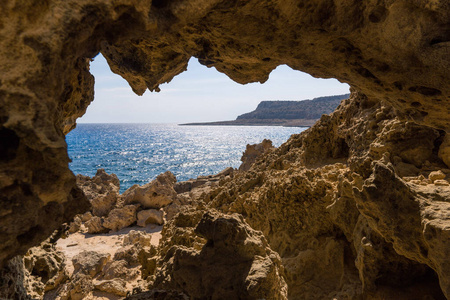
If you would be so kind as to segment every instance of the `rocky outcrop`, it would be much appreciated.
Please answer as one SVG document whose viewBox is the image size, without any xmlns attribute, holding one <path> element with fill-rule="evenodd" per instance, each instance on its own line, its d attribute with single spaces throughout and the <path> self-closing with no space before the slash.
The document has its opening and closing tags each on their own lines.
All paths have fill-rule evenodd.
<svg viewBox="0 0 450 300">
<path fill-rule="evenodd" d="M 228 125 L 237 126 L 241 125 L 250 126 L 282 126 L 301 127 L 305 126 L 310 127 L 324 114 L 329 114 L 334 111 L 341 101 L 348 98 L 349 94 L 321 97 L 310 100 L 302 100 L 298 101 L 286 100 L 264 101 L 260 102 L 254 111 L 240 115 L 235 120 L 229 121 L 223 121 L 199 123 L 189 123 L 180 125 Z"/>
<path fill-rule="evenodd" d="M 69 277 L 66 268 L 66 259 L 63 254 L 55 249 L 55 245 L 44 241 L 40 246 L 31 248 L 24 257 L 18 256 L 9 262 L 0 272 L 0 299 L 43 299 L 44 294 L 56 288 L 65 282 Z"/>
<path fill-rule="evenodd" d="M 25 267 L 28 272 L 27 280 L 25 281 L 28 294 L 35 298 L 41 298 L 47 292 L 54 289 L 58 286 L 66 281 L 69 277 L 66 268 L 66 259 L 63 253 L 56 250 L 54 244 L 44 243 L 38 247 L 31 248 L 23 258 L 23 262 Z"/>
<path fill-rule="evenodd" d="M 92 214 L 99 217 L 106 216 L 115 206 L 117 202 L 120 186 L 120 182 L 118 178 L 115 174 L 107 174 L 104 169 L 98 169 L 95 176 L 91 178 L 87 176 L 77 175 L 77 184 L 83 191 L 92 206 Z"/>
<path fill-rule="evenodd" d="M 84 114 L 94 95 L 94 80 L 89 71 L 89 61 L 101 51 L 114 71 L 124 77 L 137 94 L 142 94 L 146 89 L 159 90 L 158 86 L 185 70 L 190 57 L 195 56 L 203 64 L 217 69 L 239 83 L 266 81 L 270 72 L 281 63 L 323 78 L 334 77 L 355 87 L 375 101 L 385 100 L 397 109 L 401 118 L 444 130 L 449 129 L 448 106 L 448 24 L 450 9 L 446 1 L 371 1 L 362 6 L 356 1 L 308 1 L 297 4 L 282 1 L 225 3 L 216 0 L 182 1 L 146 1 L 124 0 L 109 2 L 94 0 L 37 3 L 30 1 L 9 0 L 3 4 L 0 19 L 1 95 L 0 136 L 2 140 L 1 155 L 0 191 L 2 195 L 1 228 L 7 235 L 0 240 L 2 262 L 40 242 L 62 223 L 71 219 L 74 215 L 87 209 L 84 197 L 76 187 L 74 175 L 69 171 L 67 151 L 64 134 L 74 128 L 76 119 Z M 25 212 L 30 213 L 27 225 L 16 222 Z"/>
<path fill-rule="evenodd" d="M 251 227 L 263 232 L 273 250 L 277 251 L 281 257 L 288 285 L 289 297 L 293 299 L 336 298 L 357 299 L 361 297 L 407 299 L 413 297 L 430 297 L 441 299 L 448 295 L 446 262 L 440 259 L 448 255 L 444 249 L 448 233 L 447 186 L 440 184 L 439 180 L 447 181 L 450 172 L 437 154 L 444 132 L 399 120 L 395 110 L 387 104 L 374 101 L 354 91 L 350 100 L 343 102 L 335 113 L 324 117 L 313 127 L 301 134 L 292 136 L 288 142 L 259 158 L 248 172 L 238 173 L 233 178 L 203 198 L 207 205 L 229 213 L 241 213 Z M 405 177 L 405 167 L 409 170 Z"/>
<path fill-rule="evenodd" d="M 117 231 L 129 226 L 136 222 L 137 218 L 136 214 L 138 206 L 133 205 L 127 205 L 121 208 L 115 208 L 109 213 L 108 217 L 103 220 L 102 226 L 113 231 Z"/>
<path fill-rule="evenodd" d="M 69 232 L 72 233 L 80 229 L 82 224 L 90 234 L 109 232 L 107 231 L 118 231 L 135 223 L 144 227 L 148 224 L 156 224 L 161 225 L 165 222 L 163 209 L 169 212 L 170 217 L 177 211 L 179 206 L 183 205 L 179 199 L 175 190 L 176 180 L 175 176 L 169 171 L 160 175 L 154 180 L 149 183 L 142 186 L 136 185 L 132 186 L 121 195 L 119 192 L 120 184 L 119 180 L 115 174 L 107 174 L 103 169 L 99 169 L 94 177 L 90 178 L 87 176 L 77 175 L 77 182 L 82 190 L 84 191 L 92 205 L 92 212 L 88 212 L 80 216 L 75 217 L 69 226 Z M 145 209 L 151 207 L 159 209 Z"/>
<path fill-rule="evenodd" d="M 235 299 L 239 298 L 252 299 L 287 299 L 287 287 L 283 277 L 283 269 L 278 255 L 270 249 L 262 233 L 254 230 L 246 224 L 241 216 L 237 215 L 228 216 L 215 212 L 206 212 L 201 218 L 193 232 L 206 240 L 205 244 L 199 249 L 177 245 L 170 247 L 166 254 L 161 268 L 156 275 L 154 286 L 160 289 L 174 290 L 184 293 L 192 298 L 222 298 Z M 176 226 L 177 220 L 171 225 Z M 185 215 L 178 218 L 185 218 Z"/>
<path fill-rule="evenodd" d="M 164 221 L 164 211 L 160 210 L 151 209 L 149 210 L 144 210 L 140 211 L 137 215 L 137 225 L 144 227 L 148 224 L 152 224 L 163 225 Z"/>
<path fill-rule="evenodd" d="M 182 193 L 186 193 L 191 191 L 194 189 L 205 185 L 210 186 L 219 183 L 219 181 L 233 175 L 234 169 L 231 167 L 229 167 L 214 175 L 200 176 L 195 179 L 190 179 L 186 181 L 178 182 L 174 185 L 174 189 L 178 194 Z"/>
<path fill-rule="evenodd" d="M 241 158 L 242 163 L 239 167 L 239 171 L 248 171 L 258 158 L 260 157 L 267 152 L 275 148 L 272 144 L 272 141 L 265 139 L 260 143 L 251 145 L 247 144 L 246 149 Z"/>
<path fill-rule="evenodd" d="M 196 56 L 203 65 L 215 68 L 239 83 L 265 81 L 276 66 L 284 64 L 317 77 L 333 77 L 354 87 L 352 98 L 342 103 L 335 115 L 322 117 L 318 124 L 255 162 L 250 170 L 226 179 L 215 190 L 194 195 L 201 199 L 198 210 L 205 210 L 205 204 L 228 213 L 240 213 L 252 228 L 263 232 L 271 248 L 279 254 L 285 269 L 290 297 L 391 298 L 449 297 L 447 267 L 448 220 L 447 199 L 450 138 L 448 34 L 450 7 L 447 1 L 416 0 L 368 1 L 327 0 L 285 1 L 219 1 L 215 0 L 177 1 L 98 0 L 38 1 L 7 0 L 0 4 L 0 175 L 0 267 L 5 266 L 20 276 L 21 272 L 9 259 L 40 243 L 63 223 L 88 210 L 89 204 L 68 167 L 69 160 L 64 135 L 75 127 L 75 120 L 84 114 L 94 95 L 94 80 L 89 71 L 89 61 L 101 51 L 113 71 L 126 79 L 137 94 L 155 90 L 185 69 L 190 58 Z M 67 286 L 72 298 L 88 296 L 94 286 L 85 275 L 80 274 Z M 202 238 L 195 235 L 189 242 L 199 252 Z M 440 169 L 447 177 L 434 180 L 430 173 Z M 186 227 L 167 230 L 165 234 L 191 230 Z M 7 292 L 16 289 L 8 280 Z M 180 257 L 192 258 L 180 249 Z M 391 181 L 382 180 L 385 174 Z"/>
<path fill-rule="evenodd" d="M 124 203 L 129 204 L 136 203 L 134 204 L 139 204 L 146 209 L 150 208 L 154 208 L 158 209 L 162 207 L 166 206 L 172 203 L 176 197 L 176 193 L 173 187 L 176 182 L 176 178 L 169 170 L 166 173 L 158 175 L 156 179 L 149 183 L 143 186 L 135 185 L 131 187 L 124 192 L 122 196 Z"/>
<path fill-rule="evenodd" d="M 93 277 L 99 273 L 110 259 L 110 255 L 102 253 L 98 253 L 94 251 L 84 251 L 79 254 L 72 259 L 72 261 L 74 268 L 74 273 L 82 273 L 89 276 Z"/>
</svg>

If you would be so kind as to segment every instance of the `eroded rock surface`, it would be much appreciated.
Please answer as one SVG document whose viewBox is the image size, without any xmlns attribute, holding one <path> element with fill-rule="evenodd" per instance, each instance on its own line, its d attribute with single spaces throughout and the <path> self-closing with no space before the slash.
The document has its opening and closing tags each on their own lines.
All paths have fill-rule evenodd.
<svg viewBox="0 0 450 300">
<path fill-rule="evenodd" d="M 88 210 L 89 203 L 68 167 L 69 160 L 64 135 L 75 127 L 75 120 L 84 114 L 94 95 L 94 80 L 89 71 L 89 61 L 101 51 L 112 70 L 125 78 L 136 93 L 141 95 L 146 89 L 159 90 L 158 86 L 185 70 L 189 59 L 196 56 L 203 65 L 214 67 L 239 83 L 265 81 L 276 66 L 283 64 L 319 77 L 333 77 L 350 84 L 354 89 L 350 100 L 344 101 L 333 116 L 323 116 L 315 126 L 257 160 L 251 169 L 220 181 L 218 186 L 171 199 L 183 203 L 197 202 L 198 215 L 184 214 L 181 209 L 173 209 L 171 215 L 177 225 L 164 231 L 166 241 L 187 246 L 169 254 L 168 243 L 163 243 L 159 252 L 172 255 L 187 265 L 201 254 L 206 241 L 192 230 L 205 211 L 213 207 L 224 213 L 240 213 L 252 228 L 263 233 L 271 249 L 281 256 L 290 298 L 351 298 L 398 299 L 450 297 L 448 268 L 448 222 L 450 130 L 449 35 L 450 4 L 443 0 L 343 1 L 256 1 L 181 0 L 177 1 L 99 0 L 36 1 L 8 0 L 0 3 L 0 204 L 0 267 L 6 266 L 14 279 L 23 275 L 17 258 L 7 263 L 9 259 L 40 243 L 63 223 Z M 90 296 L 95 287 L 89 275 L 78 273 L 65 288 L 71 292 L 66 297 L 77 299 Z M 25 296 L 12 279 L 1 292 Z M 103 215 L 115 200 L 108 198 L 95 214 Z M 105 216 L 93 216 L 93 227 L 102 230 Z M 189 293 L 198 293 L 194 282 L 182 289 Z M 149 278 L 154 265 L 146 255 Z M 166 295 L 186 296 L 184 292 L 170 291 Z M 121 286 L 111 283 L 110 288 Z"/>
<path fill-rule="evenodd" d="M 323 78 L 334 77 L 357 88 L 371 99 L 387 101 L 400 112 L 401 117 L 436 128 L 448 130 L 450 124 L 448 116 L 450 88 L 448 84 L 448 55 L 450 7 L 447 1 L 370 1 L 362 4 L 358 1 L 305 1 L 298 3 L 287 1 L 240 1 L 225 2 L 216 0 L 180 1 L 94 0 L 48 1 L 44 2 L 7 0 L 3 2 L 0 18 L 1 95 L 0 136 L 2 140 L 0 184 L 2 199 L 0 227 L 5 234 L 0 241 L 1 262 L 39 243 L 61 224 L 87 208 L 86 200 L 76 187 L 74 175 L 68 169 L 69 160 L 64 135 L 75 127 L 75 120 L 84 114 L 94 95 L 94 79 L 89 72 L 89 61 L 101 51 L 114 71 L 124 77 L 137 94 L 142 94 L 146 89 L 157 90 L 159 84 L 170 81 L 174 76 L 185 70 L 190 57 L 196 56 L 203 65 L 214 67 L 239 83 L 266 81 L 270 72 L 281 63 Z M 27 224 L 16 223 L 25 212 L 39 215 Z M 441 155 L 448 153 L 441 148 Z"/>
<path fill-rule="evenodd" d="M 273 149 L 272 141 L 265 139 L 260 143 L 251 145 L 247 144 L 246 149 L 241 158 L 242 163 L 239 167 L 239 171 L 248 171 L 251 167 L 256 161 L 257 159 L 267 152 Z"/>
<path fill-rule="evenodd" d="M 83 191 L 92 206 L 92 214 L 99 217 L 106 216 L 115 206 L 117 202 L 120 186 L 120 182 L 118 178 L 115 174 L 107 174 L 104 169 L 98 169 L 96 175 L 91 178 L 87 176 L 77 175 L 77 184 Z"/>
<path fill-rule="evenodd" d="M 371 100 L 364 95 L 353 91 L 351 98 L 343 102 L 332 116 L 323 116 L 317 124 L 302 134 L 292 136 L 288 142 L 258 160 L 248 172 L 239 173 L 202 199 L 210 206 L 225 212 L 242 214 L 250 226 L 264 233 L 272 249 L 278 252 L 282 259 L 290 298 L 295 299 L 335 298 L 354 299 L 361 297 L 407 299 L 413 297 L 431 297 L 441 299 L 448 295 L 447 262 L 442 259 L 448 255 L 445 249 L 450 226 L 448 211 L 448 186 L 439 185 L 439 180 L 447 181 L 450 173 L 443 161 L 437 156 L 444 132 L 428 127 L 400 121 L 394 109 L 386 103 Z M 409 176 L 404 176 L 406 166 Z"/>
<path fill-rule="evenodd" d="M 287 299 L 287 286 L 282 275 L 283 271 L 278 254 L 271 250 L 261 232 L 256 231 L 247 225 L 240 215 L 226 215 L 215 212 L 205 212 L 193 232 L 207 241 L 199 251 L 195 246 L 190 248 L 179 245 L 170 247 L 165 257 L 161 268 L 156 275 L 154 287 L 161 289 L 174 290 L 182 292 L 194 298 L 224 298 L 235 299 L 239 298 L 252 299 Z M 175 220 L 172 226 L 177 226 Z M 187 216 L 179 216 L 184 219 Z"/>
</svg>

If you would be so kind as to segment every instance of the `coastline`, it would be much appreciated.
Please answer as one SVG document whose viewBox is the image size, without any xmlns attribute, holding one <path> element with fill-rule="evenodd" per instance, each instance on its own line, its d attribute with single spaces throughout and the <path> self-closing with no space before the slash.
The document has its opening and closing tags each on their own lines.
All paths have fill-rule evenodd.
<svg viewBox="0 0 450 300">
<path fill-rule="evenodd" d="M 293 127 L 310 127 L 314 125 L 319 119 L 294 119 L 290 120 L 284 119 L 261 119 L 257 120 L 251 119 L 253 120 L 234 120 L 226 121 L 204 122 L 187 123 L 177 124 L 180 126 L 272 126 Z"/>
</svg>

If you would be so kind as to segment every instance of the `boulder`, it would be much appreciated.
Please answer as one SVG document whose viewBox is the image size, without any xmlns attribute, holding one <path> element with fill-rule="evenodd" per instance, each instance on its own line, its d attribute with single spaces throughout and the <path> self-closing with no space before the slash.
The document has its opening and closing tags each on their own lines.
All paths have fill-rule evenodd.
<svg viewBox="0 0 450 300">
<path fill-rule="evenodd" d="M 73 257 L 72 261 L 74 268 L 74 273 L 82 273 L 93 277 L 100 272 L 101 272 L 106 263 L 110 260 L 110 254 L 105 253 L 101 253 L 94 251 L 84 251 Z"/>
<path fill-rule="evenodd" d="M 107 280 L 112 280 L 118 278 L 127 281 L 131 281 L 135 279 L 139 276 L 139 272 L 134 268 L 129 268 L 129 262 L 121 259 L 117 259 L 114 256 L 114 260 L 108 262 L 103 269 L 103 275 L 102 279 Z"/>
<path fill-rule="evenodd" d="M 88 297 L 92 295 L 92 291 L 94 290 L 94 287 L 91 276 L 80 273 L 76 273 L 71 279 L 61 290 L 63 291 L 59 294 L 62 296 L 61 299 L 78 300 L 88 299 Z"/>
<path fill-rule="evenodd" d="M 138 262 L 138 257 L 139 249 L 140 249 L 139 245 L 128 245 L 120 248 L 116 251 L 114 255 L 114 259 L 115 261 L 122 260 L 126 262 L 127 264 L 132 265 L 136 265 Z"/>
<path fill-rule="evenodd" d="M 116 208 L 111 211 L 108 216 L 104 220 L 102 226 L 109 229 L 113 231 L 117 231 L 129 226 L 136 222 L 137 218 L 136 217 L 136 212 L 138 207 L 135 205 L 127 205 L 121 208 Z"/>
<path fill-rule="evenodd" d="M 84 223 L 88 230 L 88 233 L 92 234 L 99 233 L 103 233 L 108 231 L 108 229 L 103 226 L 103 219 L 97 216 L 94 216 Z"/>
<path fill-rule="evenodd" d="M 44 243 L 40 246 L 31 248 L 23 258 L 24 264 L 30 275 L 30 277 L 34 277 L 33 281 L 37 283 L 42 283 L 43 287 L 42 292 L 46 292 L 55 288 L 64 281 L 68 279 L 68 273 L 66 269 L 66 259 L 63 253 L 59 251 L 56 251 L 55 244 Z M 29 289 L 36 289 L 36 287 L 29 287 Z"/>
<path fill-rule="evenodd" d="M 123 246 L 133 245 L 137 245 L 138 244 L 143 247 L 147 247 L 151 245 L 151 241 L 152 235 L 142 231 L 132 230 L 129 233 L 123 236 L 123 243 L 122 241 Z"/>
<path fill-rule="evenodd" d="M 98 281 L 94 282 L 94 286 L 97 290 L 105 292 L 114 294 L 120 296 L 126 296 L 127 294 L 126 283 L 123 279 L 119 278 L 114 278 L 116 279 Z"/>
<path fill-rule="evenodd" d="M 83 191 L 92 205 L 92 211 L 93 215 L 101 217 L 107 215 L 115 206 L 119 195 L 120 183 L 118 177 L 114 174 L 107 174 L 104 169 L 98 169 L 96 175 L 92 178 L 82 175 L 77 175 L 77 184 Z"/>
<path fill-rule="evenodd" d="M 164 211 L 160 209 L 158 210 L 154 209 L 150 209 L 148 210 L 143 210 L 138 212 L 137 215 L 137 225 L 143 227 L 144 227 L 148 224 L 152 224 L 163 225 L 164 223 Z"/>
<path fill-rule="evenodd" d="M 79 216 L 75 216 L 74 220 L 69 224 L 69 230 L 68 230 L 71 234 L 79 231 L 82 224 L 82 221 L 80 217 Z"/>
<path fill-rule="evenodd" d="M 226 215 L 213 211 L 208 211 L 203 215 L 194 232 L 207 240 L 206 244 L 199 250 L 182 246 L 173 246 L 166 255 L 164 259 L 165 265 L 156 273 L 155 287 L 177 291 L 187 294 L 190 298 L 235 299 L 287 299 L 287 286 L 283 276 L 283 269 L 279 255 L 271 250 L 262 233 L 254 230 L 238 214 Z"/>
<path fill-rule="evenodd" d="M 91 212 L 87 212 L 81 215 L 81 220 L 82 222 L 86 222 L 90 220 L 93 216 Z"/>
<path fill-rule="evenodd" d="M 438 171 L 434 171 L 429 174 L 428 179 L 432 182 L 434 183 L 436 180 L 440 180 L 445 179 L 446 175 L 441 171 L 440 170 Z"/>
<path fill-rule="evenodd" d="M 166 206 L 173 202 L 174 199 L 176 199 L 177 194 L 173 187 L 176 182 L 176 177 L 169 171 L 165 172 L 165 173 L 158 175 L 156 179 L 149 183 L 145 185 L 141 186 L 135 185 L 130 188 L 123 193 L 122 197 L 125 204 L 131 204 L 135 203 L 140 204 L 144 208 L 153 208 L 158 209 L 162 207 Z"/>
</svg>

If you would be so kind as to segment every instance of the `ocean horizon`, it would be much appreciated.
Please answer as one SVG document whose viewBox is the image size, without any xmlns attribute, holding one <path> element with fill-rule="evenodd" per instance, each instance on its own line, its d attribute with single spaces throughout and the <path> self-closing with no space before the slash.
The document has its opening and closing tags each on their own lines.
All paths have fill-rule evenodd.
<svg viewBox="0 0 450 300">
<path fill-rule="evenodd" d="M 248 144 L 260 143 L 264 139 L 270 139 L 277 148 L 293 134 L 303 132 L 307 127 L 251 126 L 180 126 L 174 123 L 78 123 L 77 127 L 66 135 L 69 156 L 72 161 L 69 165 L 74 174 L 81 174 L 93 177 L 98 169 L 103 168 L 106 172 L 116 174 L 119 178 L 121 185 L 120 192 L 124 191 L 135 184 L 144 185 L 160 174 L 170 170 L 176 177 L 179 182 L 200 176 L 215 174 L 228 167 L 238 168 L 241 163 L 240 159 Z"/>
</svg>

